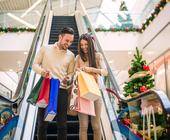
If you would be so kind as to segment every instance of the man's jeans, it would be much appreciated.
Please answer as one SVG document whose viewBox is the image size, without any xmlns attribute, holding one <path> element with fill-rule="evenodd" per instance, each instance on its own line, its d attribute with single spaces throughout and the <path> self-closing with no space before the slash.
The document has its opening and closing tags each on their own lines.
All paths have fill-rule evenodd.
<svg viewBox="0 0 170 140">
<path fill-rule="evenodd" d="M 57 120 L 56 119 L 58 129 L 57 132 L 58 136 L 58 140 L 67 140 L 67 111 L 68 97 L 68 93 L 66 89 L 61 89 L 59 90 L 58 101 L 58 105 Z M 49 122 L 45 122 L 44 119 L 45 109 L 43 108 L 39 108 L 38 111 L 38 140 L 46 140 L 47 125 L 48 123 Z"/>
</svg>

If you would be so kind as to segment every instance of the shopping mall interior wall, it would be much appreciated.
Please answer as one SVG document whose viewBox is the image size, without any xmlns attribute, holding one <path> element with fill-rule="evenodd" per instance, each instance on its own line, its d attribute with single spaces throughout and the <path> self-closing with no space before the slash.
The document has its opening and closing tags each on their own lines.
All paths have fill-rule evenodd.
<svg viewBox="0 0 170 140">
<path fill-rule="evenodd" d="M 34 33 L 30 33 L 27 32 L 23 33 L 1 33 L 0 36 L 0 40 L 1 44 L 0 47 L 0 51 L 28 51 L 31 45 L 33 39 Z"/>
<path fill-rule="evenodd" d="M 123 32 L 97 32 L 97 34 L 99 41 L 101 44 L 103 51 L 125 51 L 134 50 L 137 45 L 139 37 L 140 37 L 140 34 L 135 32 L 130 32 L 132 33 L 128 32 L 129 33 Z"/>
<path fill-rule="evenodd" d="M 151 62 L 152 61 L 163 53 L 169 49 L 170 49 L 170 42 L 169 44 L 170 36 L 169 37 L 170 29 L 170 3 L 168 3 L 164 8 L 153 21 L 141 35 L 140 39 L 139 40 L 138 46 L 142 49 L 143 49 L 143 52 L 146 59 Z"/>
</svg>

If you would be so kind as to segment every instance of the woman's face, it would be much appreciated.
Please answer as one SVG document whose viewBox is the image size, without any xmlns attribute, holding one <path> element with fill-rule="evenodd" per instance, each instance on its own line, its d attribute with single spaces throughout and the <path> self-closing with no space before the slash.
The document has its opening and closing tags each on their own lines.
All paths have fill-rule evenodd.
<svg viewBox="0 0 170 140">
<path fill-rule="evenodd" d="M 88 52 L 88 42 L 86 40 L 82 39 L 80 42 L 80 47 L 86 55 Z"/>
</svg>

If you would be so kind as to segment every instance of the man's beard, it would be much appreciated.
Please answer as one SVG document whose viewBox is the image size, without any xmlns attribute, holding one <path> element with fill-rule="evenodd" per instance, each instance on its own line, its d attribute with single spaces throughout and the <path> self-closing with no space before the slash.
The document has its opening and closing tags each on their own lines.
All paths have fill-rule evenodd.
<svg viewBox="0 0 170 140">
<path fill-rule="evenodd" d="M 65 44 L 58 43 L 59 48 L 63 50 L 67 50 L 68 47 L 65 46 Z"/>
</svg>

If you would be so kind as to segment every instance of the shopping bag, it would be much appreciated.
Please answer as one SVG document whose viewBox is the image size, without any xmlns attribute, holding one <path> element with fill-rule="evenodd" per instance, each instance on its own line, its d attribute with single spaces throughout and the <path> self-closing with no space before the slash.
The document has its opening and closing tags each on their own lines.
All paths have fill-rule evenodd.
<svg viewBox="0 0 170 140">
<path fill-rule="evenodd" d="M 49 99 L 50 85 L 50 79 L 48 78 L 44 78 L 42 82 L 41 89 L 40 90 L 38 99 L 36 105 L 41 108 L 46 108 L 48 104 Z"/>
<path fill-rule="evenodd" d="M 93 116 L 95 116 L 94 101 L 89 100 L 79 97 L 76 99 L 78 100 L 77 107 L 76 111 L 81 113 Z"/>
<path fill-rule="evenodd" d="M 104 82 L 104 77 L 100 76 L 101 75 L 98 75 L 97 80 L 98 85 L 100 90 L 105 90 L 106 88 Z"/>
<path fill-rule="evenodd" d="M 77 110 L 76 112 L 77 100 L 77 95 L 73 94 L 70 93 L 68 97 L 68 102 L 67 115 L 72 116 L 77 116 L 78 114 Z"/>
<path fill-rule="evenodd" d="M 77 116 L 78 114 L 78 112 L 74 109 L 76 109 L 77 101 L 78 94 L 77 93 L 78 89 L 77 78 L 77 71 L 73 77 L 73 81 L 72 84 L 71 89 L 68 96 L 68 102 L 67 115 L 73 116 Z"/>
<path fill-rule="evenodd" d="M 97 100 L 97 99 L 101 98 L 101 95 L 98 84 L 96 82 L 93 76 L 85 72 L 81 71 L 80 71 L 78 75 L 78 84 L 80 92 L 80 97 L 93 101 Z"/>
<path fill-rule="evenodd" d="M 33 105 L 37 105 L 36 104 L 38 98 L 39 92 L 41 88 L 42 80 L 43 82 L 43 77 L 40 77 L 39 81 L 36 83 L 35 87 L 31 90 L 30 94 L 27 99 L 27 102 Z"/>
<path fill-rule="evenodd" d="M 75 109 L 77 112 L 93 116 L 97 115 L 95 114 L 94 101 L 88 100 L 84 98 L 80 97 L 80 91 L 78 87 L 78 96 L 76 100 L 77 101 L 76 104 Z"/>
<path fill-rule="evenodd" d="M 53 77 L 50 81 L 50 93 L 49 102 L 47 107 L 45 111 L 45 121 L 52 121 L 57 113 L 58 98 L 60 83 L 61 82 L 57 79 L 53 79 Z"/>
</svg>

